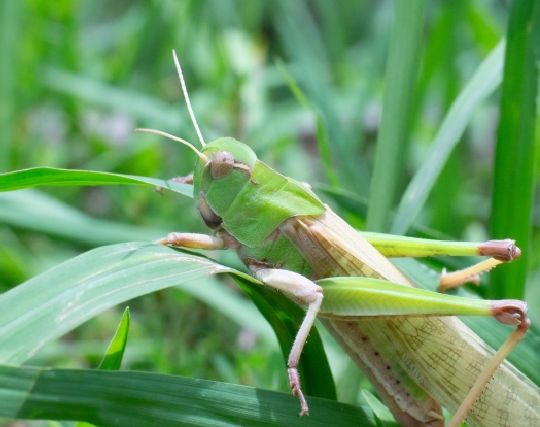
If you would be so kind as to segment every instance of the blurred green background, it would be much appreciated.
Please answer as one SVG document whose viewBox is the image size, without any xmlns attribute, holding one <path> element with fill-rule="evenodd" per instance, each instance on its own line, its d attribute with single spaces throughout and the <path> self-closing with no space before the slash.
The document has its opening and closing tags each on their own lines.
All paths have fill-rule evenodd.
<svg viewBox="0 0 540 427">
<path fill-rule="evenodd" d="M 150 135 L 135 133 L 137 127 L 154 127 L 196 142 L 171 59 L 171 48 L 179 53 L 195 112 L 206 140 L 229 134 L 254 147 L 260 158 L 288 176 L 308 182 L 354 226 L 365 229 L 366 205 L 390 192 L 387 224 L 371 227 L 387 230 L 404 190 L 423 164 L 450 106 L 508 30 L 511 2 L 462 0 L 427 2 L 421 16 L 419 41 L 414 53 L 418 57 L 396 167 L 382 172 L 393 176 L 394 190 L 371 185 L 385 89 L 391 84 L 387 67 L 392 31 L 396 31 L 393 1 L 276 1 L 226 0 L 203 1 L 3 0 L 0 4 L 0 172 L 37 166 L 90 169 L 164 178 L 189 174 L 195 159 L 190 150 Z M 144 188 L 121 186 L 26 190 L 0 194 L 0 289 L 4 291 L 53 266 L 91 248 L 111 243 L 152 240 L 171 230 L 205 232 L 192 200 L 173 193 L 158 193 Z M 266 326 L 241 325 L 223 313 L 216 298 L 170 289 L 130 302 L 132 320 L 124 367 L 287 390 L 281 355 Z M 492 214 L 496 200 L 507 197 L 493 191 L 495 180 L 507 178 L 495 166 L 501 104 L 500 87 L 474 108 L 459 144 L 445 163 L 418 216 L 410 214 L 412 225 L 407 234 L 469 240 L 514 236 L 493 234 Z M 123 306 L 97 317 L 39 353 L 33 363 L 63 367 L 93 367 L 99 361 L 119 319 Z M 511 208 L 531 216 L 531 222 L 516 220 L 531 240 L 525 243 L 526 290 L 523 275 L 497 296 L 528 297 L 533 320 L 540 321 L 540 290 L 534 284 L 540 277 L 540 242 L 538 238 L 538 212 L 526 196 L 522 204 Z M 535 191 L 540 165 L 536 159 L 526 182 L 517 180 Z M 534 149 L 540 142 L 537 132 L 524 157 L 535 160 Z M 224 262 L 238 266 L 233 255 L 225 255 Z M 464 263 L 446 260 L 446 265 L 460 266 Z M 307 100 L 295 93 L 296 83 Z M 229 282 L 220 284 L 238 293 Z M 400 74 L 399 58 L 393 76 Z M 532 123 L 540 123 L 537 112 Z"/>
</svg>

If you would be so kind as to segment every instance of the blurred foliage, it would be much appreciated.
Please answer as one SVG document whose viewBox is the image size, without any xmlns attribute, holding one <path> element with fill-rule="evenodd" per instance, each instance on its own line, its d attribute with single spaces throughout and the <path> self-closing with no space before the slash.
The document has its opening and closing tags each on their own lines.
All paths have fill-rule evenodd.
<svg viewBox="0 0 540 427">
<path fill-rule="evenodd" d="M 190 173 L 195 155 L 181 146 L 133 131 L 138 127 L 153 127 L 196 141 L 172 63 L 171 49 L 176 49 L 182 62 L 193 105 L 206 140 L 229 134 L 253 146 L 259 157 L 285 174 L 310 183 L 353 225 L 363 229 L 366 215 L 365 201 L 379 190 L 370 187 L 384 91 L 389 86 L 387 64 L 395 10 L 392 2 L 353 1 L 151 0 L 80 0 L 3 0 L 0 4 L 0 172 L 37 166 L 99 170 L 166 179 Z M 147 240 L 168 230 L 205 231 L 192 200 L 173 193 L 158 193 L 138 186 L 50 188 L 44 193 L 0 194 L 0 289 L 7 290 L 38 273 L 100 243 Z M 124 367 L 166 372 L 287 391 L 287 384 L 278 347 L 248 326 L 237 326 L 210 301 L 210 306 L 177 289 L 168 289 L 131 302 L 130 342 L 126 350 Z M 401 194 L 423 162 L 449 108 L 480 64 L 506 34 L 510 11 L 510 1 L 440 0 L 426 3 L 417 75 L 413 75 L 412 107 L 404 131 L 405 145 L 394 180 L 397 196 L 389 205 L 396 208 Z M 500 100 L 498 91 L 475 108 L 464 133 L 411 228 L 412 236 L 420 230 L 456 239 L 481 240 L 489 237 L 494 174 L 494 159 Z M 112 310 L 92 320 L 36 355 L 33 363 L 59 367 L 95 367 L 104 352 L 120 312 Z M 532 203 L 527 291 L 533 321 L 540 322 L 540 288 L 532 285 L 540 275 L 539 216 Z M 357 401 L 357 385 L 341 387 L 351 375 L 346 365 L 337 368 L 338 393 L 344 400 Z M 66 222 L 50 220 L 59 217 L 79 221 L 81 236 L 66 230 Z M 529 181 L 536 195 L 540 164 L 536 159 Z M 301 89 L 309 104 L 298 102 L 287 74 Z M 326 133 L 329 149 L 320 143 L 321 125 Z M 223 254 L 228 265 L 239 265 L 233 255 Z M 110 240 L 100 231 L 110 229 Z M 532 121 L 540 124 L 538 110 Z M 537 131 L 532 146 L 540 143 Z"/>
</svg>

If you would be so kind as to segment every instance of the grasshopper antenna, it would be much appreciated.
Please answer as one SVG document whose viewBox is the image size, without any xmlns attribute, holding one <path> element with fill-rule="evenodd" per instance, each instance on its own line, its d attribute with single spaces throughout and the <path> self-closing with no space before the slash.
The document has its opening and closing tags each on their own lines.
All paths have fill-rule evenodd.
<svg viewBox="0 0 540 427">
<path fill-rule="evenodd" d="M 201 143 L 202 147 L 206 146 L 205 142 L 199 127 L 192 108 L 188 92 L 183 74 L 180 63 L 178 59 L 177 55 L 174 49 L 172 51 L 173 60 L 177 71 L 181 86 L 183 94 L 185 99 L 189 114 L 196 131 L 200 143 Z"/>
<path fill-rule="evenodd" d="M 206 163 L 208 162 L 208 158 L 201 152 L 192 144 L 185 140 L 181 138 L 165 132 L 159 130 L 146 128 L 137 128 L 136 131 L 154 134 L 162 136 L 174 141 L 179 142 L 188 147 L 197 154 L 197 155 L 202 161 Z"/>
</svg>

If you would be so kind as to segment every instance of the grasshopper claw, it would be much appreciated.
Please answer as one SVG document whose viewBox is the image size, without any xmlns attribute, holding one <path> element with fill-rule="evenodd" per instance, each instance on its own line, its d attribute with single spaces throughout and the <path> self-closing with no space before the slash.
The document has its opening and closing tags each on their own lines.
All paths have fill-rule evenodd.
<svg viewBox="0 0 540 427">
<path fill-rule="evenodd" d="M 305 398 L 301 389 L 300 384 L 299 376 L 297 368 L 288 368 L 289 383 L 292 391 L 292 394 L 300 400 L 301 407 L 300 416 L 309 415 L 309 409 Z"/>
<path fill-rule="evenodd" d="M 506 324 L 518 326 L 528 321 L 527 313 L 528 309 L 525 302 L 517 300 L 500 300 L 498 301 L 493 301 L 492 306 L 492 313 L 499 322 Z"/>
</svg>

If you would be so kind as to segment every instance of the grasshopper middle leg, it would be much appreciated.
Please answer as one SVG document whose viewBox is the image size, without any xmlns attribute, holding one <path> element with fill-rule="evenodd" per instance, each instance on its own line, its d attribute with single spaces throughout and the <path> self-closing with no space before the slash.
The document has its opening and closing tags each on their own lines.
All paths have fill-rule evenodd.
<svg viewBox="0 0 540 427">
<path fill-rule="evenodd" d="M 281 269 L 259 268 L 254 268 L 253 271 L 255 277 L 265 284 L 283 292 L 298 302 L 308 305 L 308 309 L 296 336 L 288 358 L 288 375 L 290 385 L 293 395 L 299 398 L 301 406 L 300 416 L 308 415 L 309 409 L 301 388 L 298 370 L 298 365 L 301 354 L 312 326 L 319 312 L 323 298 L 322 288 L 310 280 L 295 272 Z"/>
<path fill-rule="evenodd" d="M 271 268 L 263 268 L 255 264 L 251 267 L 254 276 L 263 283 L 286 294 L 301 304 L 307 304 L 308 308 L 306 314 L 298 331 L 288 357 L 288 375 L 290 385 L 293 395 L 299 398 L 301 406 L 300 415 L 308 415 L 309 409 L 301 388 L 298 367 L 299 360 L 310 331 L 320 309 L 323 298 L 322 288 L 303 276 L 293 271 Z M 197 249 L 216 250 L 231 248 L 235 248 L 238 244 L 235 239 L 227 234 L 212 236 L 202 234 L 173 232 L 162 238 L 157 240 L 156 243 L 172 247 Z"/>
</svg>

